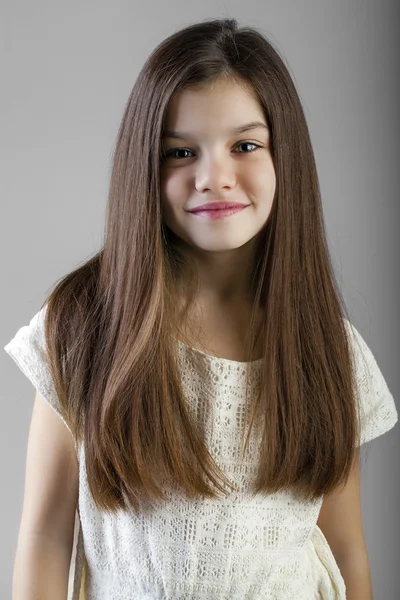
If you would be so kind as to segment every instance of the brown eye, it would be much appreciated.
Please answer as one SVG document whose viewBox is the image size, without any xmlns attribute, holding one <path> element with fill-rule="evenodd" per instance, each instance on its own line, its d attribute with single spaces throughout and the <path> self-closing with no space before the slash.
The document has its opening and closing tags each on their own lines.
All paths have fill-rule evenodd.
<svg viewBox="0 0 400 600">
<path fill-rule="evenodd" d="M 188 158 L 188 156 L 176 156 L 176 153 L 180 152 L 181 153 L 190 153 L 192 152 L 187 149 L 183 148 L 175 148 L 177 149 L 173 149 L 165 153 L 164 156 L 166 158 L 173 158 L 177 159 L 184 158 Z"/>
<path fill-rule="evenodd" d="M 180 160 L 181 159 L 189 158 L 191 157 L 184 153 L 194 154 L 186 148 L 177 148 L 169 150 L 162 155 L 163 159 L 168 159 L 168 158 Z M 248 151 L 242 152 L 237 152 L 239 153 L 248 154 L 252 153 L 261 148 L 262 147 L 252 142 L 244 141 L 236 145 L 236 148 L 243 146 L 250 146 L 254 148 Z M 180 155 L 177 154 L 180 153 Z"/>
<path fill-rule="evenodd" d="M 241 142 L 235 147 L 246 146 L 252 146 L 255 148 L 252 150 L 249 151 L 251 152 L 244 152 L 245 153 L 251 153 L 255 151 L 260 148 L 262 147 L 258 145 L 250 142 Z M 239 153 L 243 153 L 243 152 L 239 152 Z"/>
</svg>

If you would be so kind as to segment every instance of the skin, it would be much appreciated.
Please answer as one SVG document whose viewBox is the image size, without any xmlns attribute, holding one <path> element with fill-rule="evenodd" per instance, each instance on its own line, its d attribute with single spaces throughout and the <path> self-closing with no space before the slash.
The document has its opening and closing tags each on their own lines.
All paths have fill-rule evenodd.
<svg viewBox="0 0 400 600">
<path fill-rule="evenodd" d="M 195 258 L 202 286 L 198 305 L 205 307 L 213 330 L 219 324 L 227 329 L 218 335 L 222 341 L 219 350 L 224 357 L 233 347 L 239 353 L 240 342 L 229 337 L 250 300 L 248 296 L 249 280 L 257 238 L 267 222 L 272 208 L 276 186 L 276 176 L 269 147 L 271 135 L 267 129 L 260 128 L 238 134 L 231 133 L 231 128 L 255 121 L 260 121 L 267 125 L 262 109 L 250 88 L 231 81 L 220 81 L 215 84 L 182 91 L 171 101 L 166 117 L 165 130 L 184 132 L 184 136 L 178 139 L 167 137 L 163 139 L 163 152 L 176 151 L 164 160 L 161 171 L 161 206 L 165 223 L 186 245 L 186 250 Z M 363 531 L 361 511 L 358 454 L 345 488 L 330 495 L 322 504 L 318 523 L 330 546 L 339 566 L 346 584 L 346 595 L 349 600 L 371 600 L 372 592 L 368 557 Z M 245 210 L 225 219 L 214 221 L 204 220 L 186 211 L 206 202 L 225 200 L 250 204 Z M 245 143 L 261 146 L 257 150 Z M 231 359 L 239 360 L 236 355 L 230 354 Z M 241 339 L 243 327 L 236 339 Z"/>
<path fill-rule="evenodd" d="M 185 136 L 178 139 L 163 137 L 163 152 L 175 151 L 165 158 L 161 170 L 161 202 L 163 218 L 167 226 L 187 244 L 187 250 L 196 260 L 202 286 L 201 296 L 207 305 L 231 307 L 248 304 L 249 276 L 253 262 L 255 245 L 258 235 L 265 225 L 271 212 L 276 185 L 275 172 L 269 146 L 270 132 L 262 127 L 241 133 L 230 133 L 233 128 L 258 120 L 267 127 L 267 122 L 261 107 L 249 88 L 236 82 L 223 80 L 212 85 L 181 91 L 172 99 L 166 116 L 165 131 L 185 132 Z M 219 200 L 238 202 L 249 205 L 245 210 L 227 218 L 215 221 L 205 220 L 186 211 L 204 203 Z"/>
</svg>

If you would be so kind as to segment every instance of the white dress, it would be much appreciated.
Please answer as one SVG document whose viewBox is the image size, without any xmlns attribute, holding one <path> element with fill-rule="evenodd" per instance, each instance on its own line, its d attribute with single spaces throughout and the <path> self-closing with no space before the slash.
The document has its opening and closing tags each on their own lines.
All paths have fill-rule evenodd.
<svg viewBox="0 0 400 600">
<path fill-rule="evenodd" d="M 253 434 L 244 460 L 240 455 L 242 436 L 247 431 L 249 400 L 245 398 L 244 377 L 246 369 L 251 369 L 251 383 L 257 385 L 261 360 L 245 363 L 213 357 L 196 350 L 202 366 L 197 372 L 193 367 L 187 346 L 177 341 L 184 389 L 191 407 L 204 422 L 207 443 L 217 463 L 238 489 L 225 499 L 189 501 L 170 494 L 167 505 L 154 507 L 149 514 L 136 516 L 131 512 L 111 516 L 95 508 L 87 483 L 83 445 L 76 447 L 79 464 L 79 499 L 76 522 L 78 526 L 71 568 L 72 578 L 68 598 L 91 600 L 250 600 L 261 599 L 290 600 L 345 599 L 345 584 L 327 541 L 317 523 L 323 498 L 314 503 L 303 503 L 288 491 L 264 497 L 249 495 L 251 479 L 256 475 L 258 438 Z M 356 329 L 346 321 L 352 342 L 357 373 L 362 434 L 361 443 L 367 442 L 385 433 L 397 423 L 398 416 L 393 398 L 371 351 Z M 45 308 L 34 315 L 29 324 L 21 327 L 4 349 L 61 418 L 57 398 L 48 369 L 43 332 Z M 207 410 L 204 396 L 213 399 Z"/>
</svg>

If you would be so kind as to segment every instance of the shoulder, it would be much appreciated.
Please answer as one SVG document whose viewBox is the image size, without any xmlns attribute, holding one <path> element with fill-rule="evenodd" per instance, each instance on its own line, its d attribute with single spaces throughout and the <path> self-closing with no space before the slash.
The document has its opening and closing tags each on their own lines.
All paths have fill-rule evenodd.
<svg viewBox="0 0 400 600">
<path fill-rule="evenodd" d="M 350 344 L 351 356 L 353 367 L 356 400 L 358 404 L 361 427 L 361 435 L 360 444 L 368 442 L 390 430 L 398 422 L 398 414 L 394 400 L 382 371 L 372 351 L 356 327 L 346 319 L 344 319 L 345 326 Z"/>
</svg>

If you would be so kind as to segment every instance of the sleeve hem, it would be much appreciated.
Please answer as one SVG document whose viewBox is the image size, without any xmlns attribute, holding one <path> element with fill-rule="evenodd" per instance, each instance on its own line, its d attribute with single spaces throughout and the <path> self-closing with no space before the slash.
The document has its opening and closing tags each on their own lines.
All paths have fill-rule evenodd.
<svg viewBox="0 0 400 600">
<path fill-rule="evenodd" d="M 385 417 L 381 417 L 378 421 L 373 421 L 370 427 L 364 430 L 364 435 L 361 435 L 360 445 L 367 443 L 383 435 L 389 431 L 395 426 L 398 421 L 398 415 L 392 395 L 389 397 L 390 403 L 389 413 Z"/>
<path fill-rule="evenodd" d="M 25 375 L 31 383 L 61 420 L 69 432 L 73 439 L 75 449 L 77 457 L 79 460 L 79 455 L 76 441 L 69 426 L 61 413 L 54 405 L 49 398 L 48 392 L 37 378 L 34 370 L 31 369 L 29 365 L 24 359 L 24 355 L 19 353 L 17 350 L 12 348 L 12 341 L 3 347 L 6 352 L 13 360 L 20 369 Z"/>
</svg>

